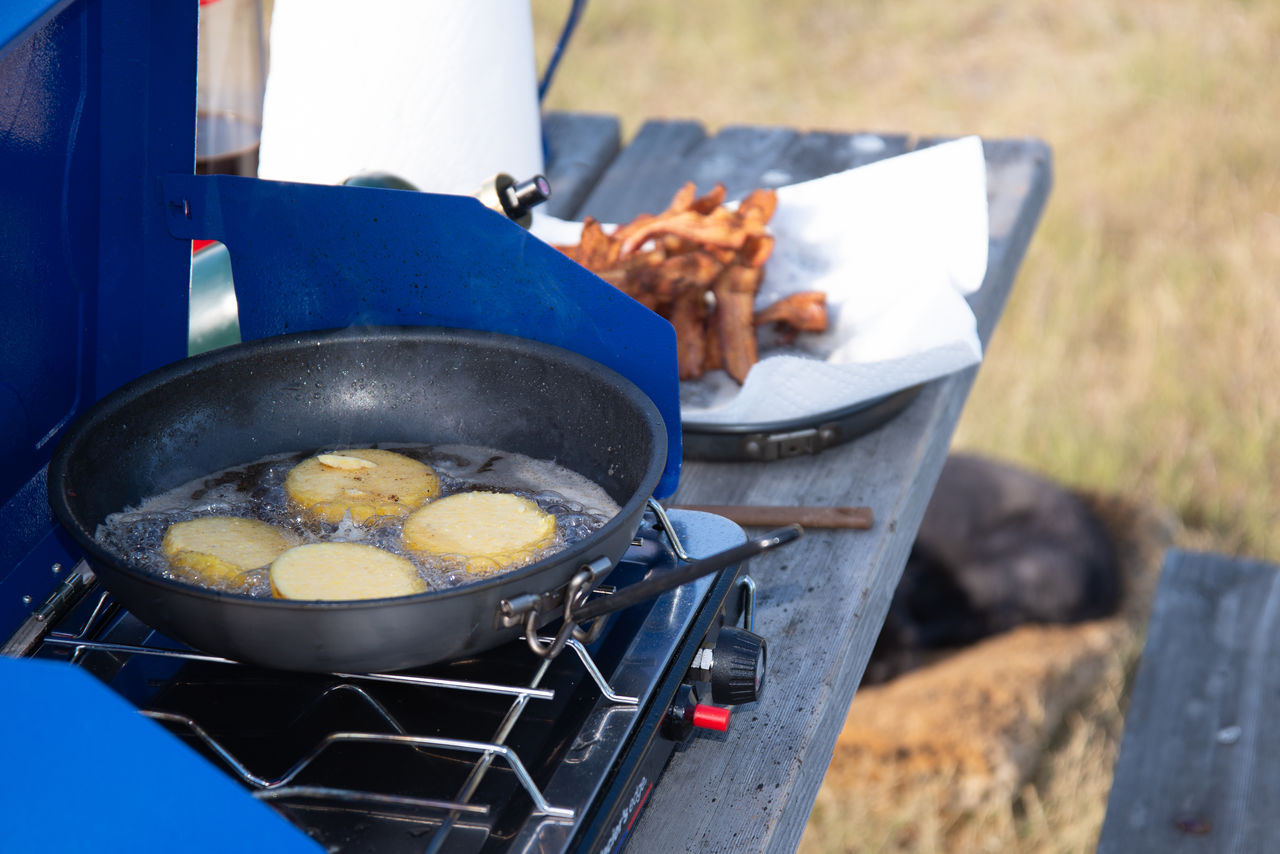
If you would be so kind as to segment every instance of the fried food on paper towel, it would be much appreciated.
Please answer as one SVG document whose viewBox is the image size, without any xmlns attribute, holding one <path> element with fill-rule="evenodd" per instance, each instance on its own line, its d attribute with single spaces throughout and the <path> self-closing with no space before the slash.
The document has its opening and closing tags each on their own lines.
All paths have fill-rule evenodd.
<svg viewBox="0 0 1280 854">
<path fill-rule="evenodd" d="M 793 293 L 756 312 L 754 316 L 754 323 L 757 327 L 774 324 L 782 328 L 788 334 L 787 341 L 793 340 L 796 334 L 802 332 L 818 333 L 826 331 L 828 324 L 828 317 L 825 293 L 820 291 L 807 291 Z"/>
<path fill-rule="evenodd" d="M 740 384 L 758 358 L 756 327 L 774 323 L 786 341 L 799 333 L 826 330 L 826 295 L 818 291 L 793 294 L 756 313 L 754 305 L 775 240 L 766 231 L 777 205 L 776 191 L 757 188 L 733 209 L 724 206 L 725 188 L 721 183 L 699 198 L 694 182 L 688 182 L 676 193 L 667 209 L 658 215 L 644 214 L 606 234 L 598 220 L 586 218 L 579 244 L 556 248 L 671 322 L 676 331 L 680 380 L 695 379 L 710 370 L 723 369 Z"/>
</svg>

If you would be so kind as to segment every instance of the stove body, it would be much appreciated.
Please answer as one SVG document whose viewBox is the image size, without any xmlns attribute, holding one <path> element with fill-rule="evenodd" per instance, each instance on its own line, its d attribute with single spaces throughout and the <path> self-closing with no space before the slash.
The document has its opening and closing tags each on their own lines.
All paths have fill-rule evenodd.
<svg viewBox="0 0 1280 854">
<path fill-rule="evenodd" d="M 192 239 L 219 239 L 230 253 L 243 338 L 364 324 L 419 324 L 493 330 L 567 347 L 615 369 L 652 397 L 666 421 L 669 451 L 658 499 L 675 491 L 682 453 L 674 333 L 670 325 L 474 199 L 364 187 L 323 187 L 194 174 L 197 0 L 11 0 L 0 6 L 0 289 L 7 308 L 0 336 L 0 661 L 6 702 L 0 713 L 0 751 L 9 759 L 0 792 L 11 820 L 0 829 L 0 849 L 171 850 L 212 850 L 268 842 L 273 850 L 390 851 L 613 850 L 622 843 L 670 751 L 689 734 L 710 686 L 700 677 L 723 625 L 736 623 L 741 591 L 737 567 L 616 615 L 599 641 L 544 665 L 522 642 L 399 680 L 356 674 L 306 678 L 205 660 L 153 632 L 105 598 L 47 509 L 45 471 L 60 436 L 89 405 L 121 384 L 188 354 Z M 741 530 L 718 517 L 674 513 L 664 528 L 657 510 L 609 581 L 616 584 L 679 560 L 680 549 L 701 557 L 744 540 Z M 65 820 L 68 800 L 79 802 L 81 821 Z"/>
<path fill-rule="evenodd" d="M 225 831 L 218 845 L 260 841 L 264 824 L 292 850 L 311 850 L 307 836 L 331 852 L 619 851 L 669 758 L 693 733 L 693 714 L 713 692 L 696 661 L 733 632 L 750 584 L 733 567 L 616 614 L 599 638 L 585 645 L 575 642 L 552 661 L 537 657 L 522 640 L 467 659 L 393 674 L 299 674 L 257 669 L 199 654 L 159 634 L 116 605 L 107 593 L 71 574 L 66 587 L 83 587 L 54 614 L 28 620 L 5 650 L 24 659 L 0 660 L 7 680 L 31 666 L 74 667 L 94 677 L 129 705 L 105 711 L 99 703 L 67 700 L 58 714 L 28 728 L 7 750 L 15 767 L 56 767 L 58 779 L 85 779 L 115 787 L 124 797 L 92 797 L 81 807 L 79 828 L 62 830 L 73 846 L 139 846 L 138 822 L 154 814 L 148 787 L 191 787 L 176 804 L 165 804 L 166 821 L 194 810 L 198 821 L 217 814 Z M 710 514 L 680 512 L 650 516 L 609 580 L 620 585 L 676 566 L 678 549 L 704 555 L 742 543 L 737 525 Z M 99 743 L 119 738 L 113 723 L 125 716 L 146 717 L 165 729 L 135 743 L 133 759 L 165 767 L 175 753 L 188 764 L 180 780 L 153 769 L 145 782 L 102 759 Z M 206 793 L 190 782 L 190 763 L 206 762 L 240 784 Z M 67 739 L 65 716 L 99 716 L 85 745 Z M 306 836 L 290 837 L 257 811 L 264 802 Z M 0 836 L 31 827 L 33 844 L 51 832 L 38 814 Z M 9 843 L 19 847 L 28 840 L 17 834 Z"/>
</svg>

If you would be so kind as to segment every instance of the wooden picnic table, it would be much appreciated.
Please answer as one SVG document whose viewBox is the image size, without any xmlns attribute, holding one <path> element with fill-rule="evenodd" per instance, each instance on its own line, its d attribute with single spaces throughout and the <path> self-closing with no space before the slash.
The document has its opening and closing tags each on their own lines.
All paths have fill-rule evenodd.
<svg viewBox="0 0 1280 854">
<path fill-rule="evenodd" d="M 798 845 L 854 693 L 862 677 L 978 368 L 974 367 L 927 384 L 916 399 L 888 424 L 848 443 L 818 453 L 765 462 L 685 462 L 674 504 L 871 506 L 876 516 L 871 531 L 811 530 L 796 543 L 753 561 L 749 572 L 758 585 L 756 631 L 770 642 L 766 693 L 758 703 L 736 708 L 727 734 L 698 738 L 673 758 L 627 845 L 634 851 L 792 851 Z M 546 210 L 559 218 L 616 222 L 663 209 L 681 184 L 693 179 L 701 192 L 722 181 L 732 199 L 760 186 L 775 186 L 819 177 L 905 152 L 930 142 L 894 134 L 809 132 L 773 127 L 726 127 L 711 135 L 695 121 L 649 121 L 621 148 L 618 121 L 609 115 L 560 114 L 547 115 L 548 176 L 554 192 Z M 983 287 L 969 299 L 986 347 L 1049 193 L 1052 155 L 1044 142 L 1021 140 L 984 140 L 990 221 L 989 263 Z"/>
</svg>

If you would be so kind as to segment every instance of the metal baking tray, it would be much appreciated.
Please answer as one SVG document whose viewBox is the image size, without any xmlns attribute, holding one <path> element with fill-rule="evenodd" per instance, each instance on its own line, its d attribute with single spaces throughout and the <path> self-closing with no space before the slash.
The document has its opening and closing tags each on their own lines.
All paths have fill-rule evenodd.
<svg viewBox="0 0 1280 854">
<path fill-rule="evenodd" d="M 815 454 L 871 432 L 893 419 L 915 399 L 923 386 L 916 385 L 885 396 L 821 414 L 794 419 L 754 423 L 742 425 L 684 422 L 682 426 L 685 460 L 732 462 L 751 461 L 768 461 Z"/>
</svg>

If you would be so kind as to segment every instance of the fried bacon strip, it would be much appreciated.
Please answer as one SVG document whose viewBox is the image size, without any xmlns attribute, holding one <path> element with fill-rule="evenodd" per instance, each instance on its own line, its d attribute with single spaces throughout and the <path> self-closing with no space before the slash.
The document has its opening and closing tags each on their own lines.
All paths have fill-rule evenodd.
<svg viewBox="0 0 1280 854">
<path fill-rule="evenodd" d="M 677 353 L 679 376 L 680 380 L 695 379 L 705 371 L 707 339 L 703 332 L 707 319 L 705 292 L 695 288 L 687 288 L 672 303 L 669 311 L 665 315 L 675 328 L 677 337 Z"/>
<path fill-rule="evenodd" d="M 758 359 L 757 343 L 753 321 L 755 295 L 762 278 L 762 269 L 736 265 L 726 267 L 711 288 L 716 301 L 713 319 L 717 331 L 724 370 L 738 383 L 743 383 L 750 368 Z"/>
<path fill-rule="evenodd" d="M 828 322 L 825 293 L 820 291 L 806 291 L 791 294 L 754 313 L 754 325 L 781 324 L 800 332 L 820 333 L 826 331 Z"/>
<path fill-rule="evenodd" d="M 789 334 L 824 331 L 827 323 L 825 294 L 817 291 L 793 294 L 757 312 L 754 305 L 775 240 L 766 230 L 777 206 L 776 191 L 757 188 L 731 209 L 724 205 L 726 190 L 721 183 L 699 197 L 694 183 L 689 181 L 678 190 L 663 213 L 642 215 L 607 234 L 596 219 L 586 218 L 579 244 L 557 248 L 643 304 L 667 318 L 676 330 L 680 379 L 694 379 L 711 370 L 724 370 L 740 384 L 759 357 L 755 328 L 772 323 Z"/>
</svg>

